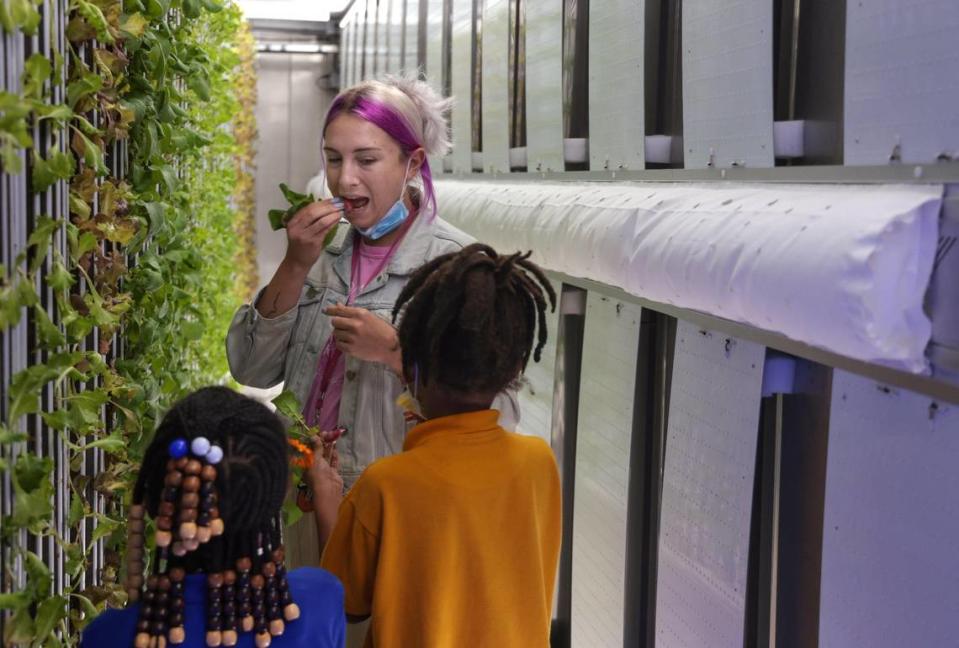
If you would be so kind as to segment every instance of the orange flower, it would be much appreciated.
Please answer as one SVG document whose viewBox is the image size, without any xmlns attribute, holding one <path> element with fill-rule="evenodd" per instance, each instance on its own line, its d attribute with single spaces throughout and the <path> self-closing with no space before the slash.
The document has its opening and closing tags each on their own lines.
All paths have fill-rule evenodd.
<svg viewBox="0 0 959 648">
<path fill-rule="evenodd" d="M 291 459 L 291 464 L 296 467 L 307 470 L 312 466 L 313 460 L 313 451 L 305 443 L 291 438 L 287 440 L 289 444 L 296 452 Z"/>
</svg>

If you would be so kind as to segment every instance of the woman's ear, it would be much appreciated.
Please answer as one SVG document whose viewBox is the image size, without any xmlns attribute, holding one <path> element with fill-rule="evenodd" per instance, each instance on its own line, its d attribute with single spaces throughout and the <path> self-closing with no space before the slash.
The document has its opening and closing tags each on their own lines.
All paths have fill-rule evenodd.
<svg viewBox="0 0 959 648">
<path fill-rule="evenodd" d="M 424 149 L 421 147 L 414 150 L 410 155 L 410 160 L 409 171 L 407 175 L 407 181 L 411 180 L 418 175 L 426 158 L 426 154 Z"/>
</svg>

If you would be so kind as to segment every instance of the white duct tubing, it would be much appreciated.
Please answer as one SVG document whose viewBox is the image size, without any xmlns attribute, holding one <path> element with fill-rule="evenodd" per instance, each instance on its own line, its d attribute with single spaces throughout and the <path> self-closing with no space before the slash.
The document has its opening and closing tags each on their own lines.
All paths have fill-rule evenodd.
<svg viewBox="0 0 959 648">
<path fill-rule="evenodd" d="M 561 182 L 550 183 L 441 180 L 436 183 L 441 217 L 501 252 L 533 250 L 533 259 L 547 269 L 608 284 L 647 299 L 738 321 L 855 359 L 882 364 L 918 373 L 929 370 L 925 352 L 932 328 L 922 306 L 935 254 L 943 186 L 814 185 Z"/>
</svg>

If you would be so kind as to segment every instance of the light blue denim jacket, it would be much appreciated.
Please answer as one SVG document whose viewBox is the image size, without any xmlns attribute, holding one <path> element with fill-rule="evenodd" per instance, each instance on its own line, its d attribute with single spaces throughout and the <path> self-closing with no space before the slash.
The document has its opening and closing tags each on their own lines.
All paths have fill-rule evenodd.
<svg viewBox="0 0 959 648">
<path fill-rule="evenodd" d="M 257 312 L 252 303 L 241 307 L 233 318 L 227 338 L 227 354 L 232 374 L 241 384 L 262 388 L 272 387 L 283 381 L 302 403 L 306 402 L 315 374 L 319 354 L 331 333 L 330 319 L 321 312 L 330 305 L 345 302 L 349 289 L 353 243 L 352 228 L 341 225 L 337 234 L 308 274 L 298 305 L 277 317 L 267 319 Z M 403 389 L 400 379 L 382 363 L 363 361 L 347 356 L 338 422 L 350 430 L 337 445 L 345 484 L 349 487 L 372 460 L 401 451 L 406 432 L 403 412 L 394 402 Z M 469 236 L 440 219 L 417 218 L 381 274 L 374 278 L 357 296 L 353 305 L 369 309 L 376 315 L 390 321 L 394 304 L 412 272 L 426 262 L 442 254 L 458 251 L 473 241 Z M 501 410 L 501 422 L 510 429 L 518 419 L 518 405 L 514 393 L 509 392 L 497 397 L 493 407 Z"/>
</svg>

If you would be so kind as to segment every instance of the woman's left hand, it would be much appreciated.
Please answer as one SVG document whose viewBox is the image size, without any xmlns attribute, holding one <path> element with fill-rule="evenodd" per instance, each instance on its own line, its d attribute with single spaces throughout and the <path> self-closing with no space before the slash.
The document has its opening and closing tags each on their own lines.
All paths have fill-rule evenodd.
<svg viewBox="0 0 959 648">
<path fill-rule="evenodd" d="M 401 364 L 398 334 L 393 326 L 367 309 L 342 305 L 333 305 L 323 312 L 330 317 L 337 348 L 343 352 L 361 360 L 386 364 L 397 373 L 401 373 Z"/>
</svg>

